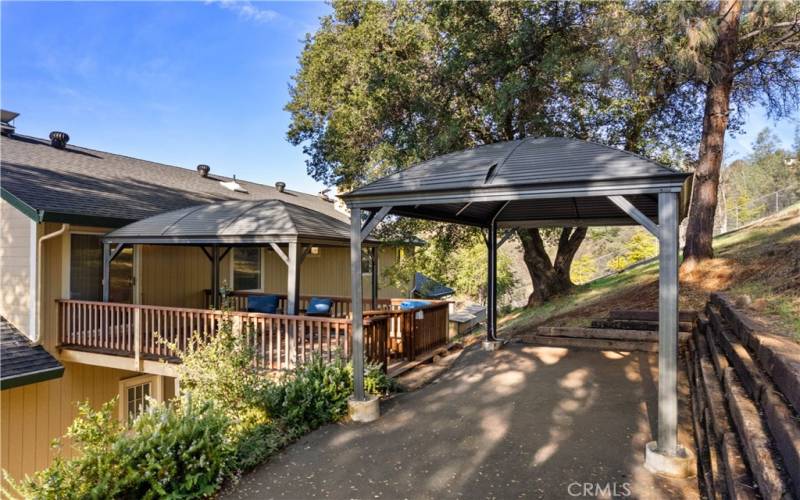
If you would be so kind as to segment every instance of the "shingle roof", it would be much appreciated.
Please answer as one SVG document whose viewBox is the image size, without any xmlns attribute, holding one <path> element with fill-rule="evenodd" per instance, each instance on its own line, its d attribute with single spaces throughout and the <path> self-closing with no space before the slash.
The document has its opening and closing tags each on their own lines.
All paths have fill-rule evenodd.
<svg viewBox="0 0 800 500">
<path fill-rule="evenodd" d="M 200 177 L 197 171 L 80 147 L 70 144 L 64 149 L 53 148 L 48 140 L 18 135 L 1 137 L 2 188 L 22 202 L 44 214 L 43 220 L 49 220 L 75 223 L 86 217 L 100 219 L 106 226 L 117 227 L 161 213 L 205 203 L 232 200 L 255 200 L 274 199 L 288 202 L 323 213 L 335 219 L 347 221 L 347 216 L 336 210 L 331 202 L 316 196 L 290 190 L 279 192 L 276 188 L 242 180 L 236 180 L 248 193 L 231 191 L 219 183 L 231 179 L 211 173 L 207 178 Z"/>
<path fill-rule="evenodd" d="M 314 210 L 281 200 L 264 200 L 260 201 L 232 201 L 200 205 L 168 212 L 144 219 L 113 231 L 106 236 L 107 241 L 122 243 L 204 243 L 255 243 L 293 241 L 350 241 L 350 227 L 349 223 Z"/>
<path fill-rule="evenodd" d="M 0 315 L 0 389 L 8 389 L 61 377 L 65 368 L 41 346 L 35 346 L 8 321 Z"/>
</svg>

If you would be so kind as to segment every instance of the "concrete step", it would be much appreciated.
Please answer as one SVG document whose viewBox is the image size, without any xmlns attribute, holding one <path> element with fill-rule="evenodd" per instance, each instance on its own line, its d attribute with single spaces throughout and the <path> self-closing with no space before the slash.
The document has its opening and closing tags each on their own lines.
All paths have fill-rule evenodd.
<svg viewBox="0 0 800 500">
<path fill-rule="evenodd" d="M 532 334 L 520 336 L 522 343 L 542 346 L 576 348 L 581 348 L 601 350 L 658 352 L 658 342 L 642 341 L 628 341 L 605 339 L 579 338 L 571 337 L 545 336 Z"/>
<path fill-rule="evenodd" d="M 658 321 L 635 320 L 623 319 L 599 319 L 597 320 L 593 320 L 591 324 L 592 328 L 618 329 L 633 330 L 639 330 L 658 331 Z M 679 330 L 683 332 L 691 332 L 693 328 L 693 322 L 681 321 L 679 324 Z"/>
<path fill-rule="evenodd" d="M 587 339 L 599 339 L 625 341 L 636 341 L 657 342 L 658 338 L 658 332 L 646 330 L 610 329 L 579 327 L 539 327 L 536 335 L 550 337 L 561 337 Z M 687 342 L 690 335 L 688 332 L 679 332 L 679 342 L 683 343 Z"/>
<path fill-rule="evenodd" d="M 609 319 L 635 320 L 654 321 L 658 321 L 658 310 L 611 310 L 609 314 Z M 684 322 L 692 322 L 697 318 L 697 311 L 679 311 L 679 321 Z"/>
</svg>

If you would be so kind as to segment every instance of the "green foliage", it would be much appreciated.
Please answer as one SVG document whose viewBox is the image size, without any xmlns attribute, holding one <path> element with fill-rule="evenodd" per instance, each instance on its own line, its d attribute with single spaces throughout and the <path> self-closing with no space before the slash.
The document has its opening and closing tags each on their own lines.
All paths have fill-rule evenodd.
<svg viewBox="0 0 800 500">
<path fill-rule="evenodd" d="M 51 499 L 106 498 L 200 498 L 212 496 L 232 470 L 234 450 L 225 432 L 229 422 L 226 416 L 208 403 L 194 404 L 187 398 L 181 405 L 162 405 L 156 404 L 134 421 L 130 429 L 124 429 L 114 416 L 116 401 L 110 401 L 96 412 L 87 405 L 80 406 L 79 416 L 66 433 L 80 453 L 77 458 L 66 460 L 58 458 L 46 469 L 25 480 L 14 488 L 26 497 Z"/>
<path fill-rule="evenodd" d="M 269 386 L 266 392 L 265 403 L 271 417 L 279 421 L 290 435 L 301 435 L 326 423 L 338 420 L 347 415 L 347 400 L 353 392 L 353 379 L 352 364 L 337 356 L 332 362 L 326 363 L 322 358 L 317 357 L 286 374 L 278 383 Z M 385 375 L 379 366 L 368 364 L 365 368 L 365 388 L 369 393 L 383 394 L 395 388 L 394 381 Z"/>
<path fill-rule="evenodd" d="M 406 255 L 383 272 L 382 278 L 386 283 L 397 287 L 407 294 L 415 272 L 420 272 L 433 279 L 453 288 L 459 296 L 466 297 L 482 303 L 486 296 L 487 270 L 488 255 L 486 245 L 477 232 L 468 234 L 469 242 L 455 248 L 449 246 L 438 239 L 430 242 L 412 254 Z M 498 252 L 497 277 L 498 298 L 502 301 L 504 297 L 510 293 L 516 284 L 509 256 Z"/>
<path fill-rule="evenodd" d="M 186 349 L 182 350 L 170 343 L 171 351 L 182 360 L 176 367 L 182 391 L 191 392 L 194 398 L 200 401 L 210 401 L 235 420 L 249 409 L 253 408 L 260 401 L 268 383 L 265 373 L 257 368 L 253 362 L 257 355 L 246 332 L 239 334 L 234 333 L 232 320 L 226 310 L 217 330 L 209 340 L 204 339 L 196 331 L 192 336 Z"/>
<path fill-rule="evenodd" d="M 619 271 L 633 264 L 652 257 L 656 256 L 658 252 L 658 246 L 656 238 L 642 229 L 638 229 L 631 238 L 625 244 L 625 253 L 611 260 L 608 265 L 609 269 L 615 271 Z"/>
<path fill-rule="evenodd" d="M 597 272 L 597 264 L 590 254 L 584 254 L 574 260 L 571 269 L 571 278 L 574 283 L 581 284 L 591 280 Z"/>
</svg>

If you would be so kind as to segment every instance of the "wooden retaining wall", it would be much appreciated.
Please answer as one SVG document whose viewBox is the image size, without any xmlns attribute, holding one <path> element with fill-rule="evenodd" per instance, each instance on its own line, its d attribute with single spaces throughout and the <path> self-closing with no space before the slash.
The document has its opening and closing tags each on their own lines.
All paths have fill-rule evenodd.
<svg viewBox="0 0 800 500">
<path fill-rule="evenodd" d="M 800 406 L 800 346 L 792 339 L 770 333 L 767 328 L 736 308 L 733 301 L 726 294 L 713 294 L 704 313 L 697 318 L 689 347 L 689 373 L 692 391 L 691 402 L 698 463 L 698 479 L 701 491 L 706 498 L 754 498 L 777 499 L 800 498 L 800 422 L 797 410 Z"/>
</svg>

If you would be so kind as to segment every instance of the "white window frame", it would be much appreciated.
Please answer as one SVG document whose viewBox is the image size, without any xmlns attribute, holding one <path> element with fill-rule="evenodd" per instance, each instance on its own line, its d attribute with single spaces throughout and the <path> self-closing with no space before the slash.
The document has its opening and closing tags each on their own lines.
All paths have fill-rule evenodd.
<svg viewBox="0 0 800 500">
<path fill-rule="evenodd" d="M 127 425 L 128 421 L 127 406 L 128 408 L 128 399 L 127 394 L 129 388 L 147 383 L 150 383 L 151 389 L 149 397 L 160 403 L 163 402 L 163 381 L 161 376 L 149 374 L 139 375 L 124 379 L 119 381 L 119 396 L 118 400 L 119 414 L 119 419 L 123 424 Z"/>
<path fill-rule="evenodd" d="M 265 290 L 265 270 L 266 266 L 264 250 L 262 247 L 258 247 L 259 253 L 259 263 L 260 267 L 259 272 L 259 287 L 254 289 L 238 290 L 235 287 L 235 283 L 234 279 L 235 273 L 235 259 L 236 247 L 233 247 L 229 253 L 230 257 L 229 282 L 230 289 L 234 291 L 251 291 L 260 292 Z"/>
</svg>

